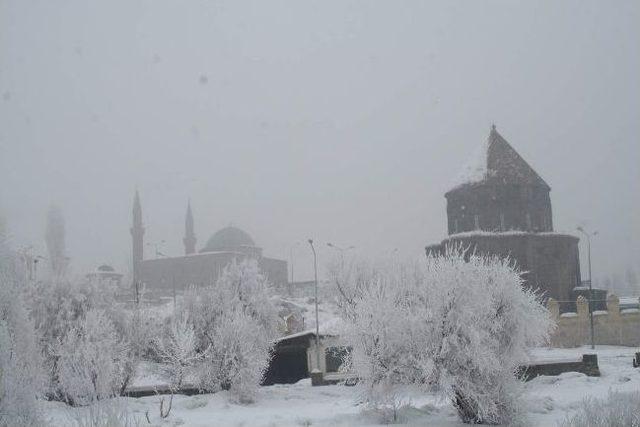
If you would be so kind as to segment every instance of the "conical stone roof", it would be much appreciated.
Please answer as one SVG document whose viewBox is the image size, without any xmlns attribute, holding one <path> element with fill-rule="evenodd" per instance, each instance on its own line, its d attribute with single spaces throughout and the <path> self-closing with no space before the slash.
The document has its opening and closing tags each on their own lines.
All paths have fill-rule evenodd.
<svg viewBox="0 0 640 427">
<path fill-rule="evenodd" d="M 491 130 L 488 139 L 472 162 L 467 165 L 457 179 L 451 191 L 467 185 L 476 185 L 485 183 L 500 184 L 512 184 L 542 186 L 549 190 L 549 186 L 538 174 L 497 131 L 494 124 Z"/>
</svg>

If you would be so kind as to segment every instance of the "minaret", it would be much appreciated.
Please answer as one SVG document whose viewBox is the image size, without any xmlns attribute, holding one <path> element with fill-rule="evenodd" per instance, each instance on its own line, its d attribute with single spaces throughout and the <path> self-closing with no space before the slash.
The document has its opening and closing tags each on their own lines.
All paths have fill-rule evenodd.
<svg viewBox="0 0 640 427">
<path fill-rule="evenodd" d="M 189 200 L 187 208 L 185 222 L 185 235 L 183 241 L 185 248 L 185 254 L 187 255 L 195 253 L 196 237 L 194 231 L 194 222 L 191 208 Z"/>
<path fill-rule="evenodd" d="M 143 260 L 143 244 L 144 228 L 142 222 L 142 213 L 139 195 L 136 189 L 133 206 L 132 226 L 130 230 L 132 237 L 133 282 L 134 286 L 140 283 L 141 279 L 140 274 L 140 264 Z"/>
</svg>

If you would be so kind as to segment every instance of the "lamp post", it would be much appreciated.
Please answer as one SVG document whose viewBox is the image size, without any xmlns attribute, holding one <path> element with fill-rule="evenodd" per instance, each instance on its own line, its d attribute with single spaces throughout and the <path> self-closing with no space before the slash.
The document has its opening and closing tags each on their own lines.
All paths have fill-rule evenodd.
<svg viewBox="0 0 640 427">
<path fill-rule="evenodd" d="M 588 269 L 589 277 L 588 281 L 589 285 L 589 300 L 590 322 L 590 330 L 591 348 L 595 350 L 594 335 L 593 307 L 592 279 L 591 256 L 591 249 L 590 238 L 598 234 L 597 230 L 591 233 L 584 230 L 584 228 L 578 225 L 577 230 L 585 236 L 587 240 L 588 264 Z"/>
<path fill-rule="evenodd" d="M 330 242 L 328 242 L 327 245 L 328 246 L 339 251 L 342 255 L 347 251 L 353 249 L 355 249 L 355 246 L 350 246 L 346 248 L 343 248 L 336 245 Z"/>
<path fill-rule="evenodd" d="M 340 258 L 341 268 L 344 268 L 344 253 L 347 251 L 355 248 L 354 246 L 350 246 L 346 248 L 343 248 L 334 244 L 328 241 L 327 246 L 340 252 Z"/>
<path fill-rule="evenodd" d="M 315 293 L 315 306 L 316 328 L 316 368 L 319 372 L 320 368 L 320 356 L 319 333 L 319 325 L 318 302 L 318 290 L 317 267 L 317 257 L 315 249 L 313 243 L 313 239 L 308 239 L 314 258 L 314 271 Z"/>
<path fill-rule="evenodd" d="M 301 243 L 299 241 L 294 243 L 289 247 L 290 268 L 290 283 L 294 283 L 294 266 L 293 249 Z"/>
</svg>

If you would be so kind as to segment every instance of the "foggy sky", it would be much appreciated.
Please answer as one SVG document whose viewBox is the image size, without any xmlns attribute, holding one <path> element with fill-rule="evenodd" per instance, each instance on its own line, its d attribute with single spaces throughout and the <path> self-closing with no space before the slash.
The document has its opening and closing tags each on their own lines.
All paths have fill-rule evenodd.
<svg viewBox="0 0 640 427">
<path fill-rule="evenodd" d="M 312 236 L 319 244 L 321 264 L 331 253 L 325 242 L 357 247 L 364 255 L 381 256 L 397 250 L 403 256 L 420 256 L 425 245 L 446 237 L 445 190 L 486 137 L 492 124 L 551 186 L 555 229 L 572 232 L 579 223 L 601 233 L 593 242 L 594 275 L 610 274 L 640 263 L 639 141 L 640 3 L 636 1 L 427 2 L 379 1 L 102 1 L 0 1 L 0 209 L 16 247 L 32 245 L 43 255 L 46 210 L 52 202 L 60 206 L 66 219 L 67 247 L 74 272 L 81 273 L 106 261 L 124 270 L 130 253 L 131 203 L 136 186 L 140 191 L 147 242 L 167 241 L 160 249 L 168 255 L 181 255 L 186 201 L 191 198 L 199 249 L 214 231 L 231 223 L 249 232 L 267 255 L 288 259 L 292 245 L 297 279 L 308 278 L 312 261 L 303 241 Z M 145 247 L 146 257 L 153 257 L 153 249 Z"/>
</svg>

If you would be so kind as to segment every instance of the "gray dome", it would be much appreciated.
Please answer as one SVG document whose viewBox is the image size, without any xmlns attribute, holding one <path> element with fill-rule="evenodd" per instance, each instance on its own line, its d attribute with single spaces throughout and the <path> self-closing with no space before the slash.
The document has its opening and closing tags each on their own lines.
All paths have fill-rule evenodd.
<svg viewBox="0 0 640 427">
<path fill-rule="evenodd" d="M 238 228 L 231 226 L 229 226 L 221 229 L 211 236 L 204 247 L 200 252 L 227 251 L 231 251 L 245 247 L 255 247 L 255 243 L 248 233 Z"/>
<path fill-rule="evenodd" d="M 103 272 L 114 272 L 115 270 L 112 266 L 104 264 L 98 267 L 97 270 Z"/>
</svg>

